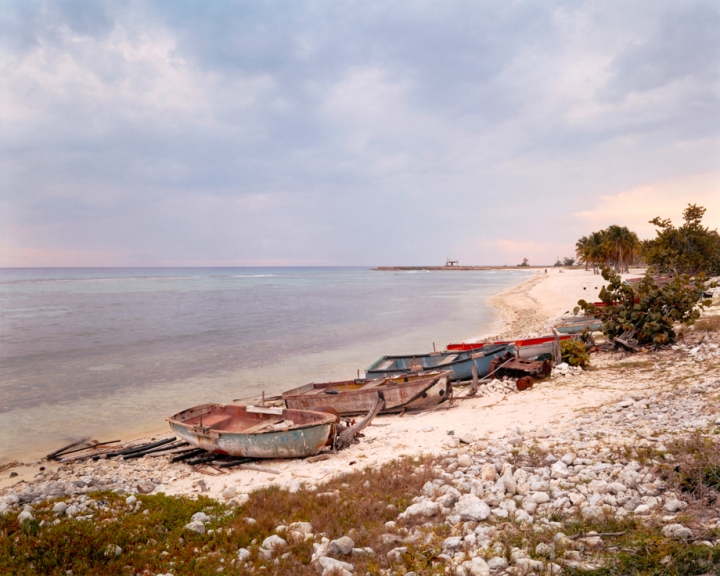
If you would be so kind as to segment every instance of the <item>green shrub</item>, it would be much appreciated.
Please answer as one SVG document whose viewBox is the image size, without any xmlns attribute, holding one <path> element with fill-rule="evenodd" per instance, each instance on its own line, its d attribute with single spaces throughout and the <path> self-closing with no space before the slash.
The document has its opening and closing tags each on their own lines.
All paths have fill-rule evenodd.
<svg viewBox="0 0 720 576">
<path fill-rule="evenodd" d="M 562 361 L 572 366 L 579 366 L 584 368 L 590 364 L 590 356 L 583 341 L 570 339 L 572 340 L 562 340 L 561 345 Z"/>
</svg>

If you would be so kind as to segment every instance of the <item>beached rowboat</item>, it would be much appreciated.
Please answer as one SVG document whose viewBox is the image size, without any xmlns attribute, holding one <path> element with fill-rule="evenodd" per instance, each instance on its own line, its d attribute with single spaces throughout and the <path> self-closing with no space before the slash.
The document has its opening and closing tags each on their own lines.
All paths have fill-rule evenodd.
<svg viewBox="0 0 720 576">
<path fill-rule="evenodd" d="M 337 416 L 333 414 L 259 406 L 244 406 L 221 404 L 205 404 L 185 410 L 168 418 L 171 429 L 178 436 L 192 444 L 210 452 L 237 456 L 261 458 L 291 458 L 316 455 L 326 444 Z"/>
<path fill-rule="evenodd" d="M 366 377 L 388 377 L 402 375 L 412 372 L 432 370 L 453 370 L 453 380 L 468 380 L 472 378 L 472 369 L 475 365 L 478 377 L 482 378 L 488 374 L 490 363 L 495 356 L 501 355 L 509 351 L 515 354 L 516 348 L 512 343 L 486 346 L 478 350 L 464 351 L 446 351 L 415 355 L 393 356 L 383 356 L 366 370 Z"/>
<path fill-rule="evenodd" d="M 310 410 L 322 407 L 333 407 L 340 415 L 350 415 L 368 412 L 376 402 L 378 389 L 383 392 L 385 407 L 381 413 L 392 413 L 408 410 L 418 410 L 428 408 L 439 404 L 448 398 L 452 389 L 451 385 L 452 370 L 404 375 L 394 378 L 360 379 L 341 382 L 319 383 L 312 383 L 284 392 L 281 396 L 288 408 Z"/>
<path fill-rule="evenodd" d="M 603 322 L 601 320 L 594 318 L 573 318 L 575 319 L 564 321 L 554 326 L 559 333 L 570 334 L 580 334 L 587 328 L 590 332 L 599 331 L 602 329 Z"/>
</svg>

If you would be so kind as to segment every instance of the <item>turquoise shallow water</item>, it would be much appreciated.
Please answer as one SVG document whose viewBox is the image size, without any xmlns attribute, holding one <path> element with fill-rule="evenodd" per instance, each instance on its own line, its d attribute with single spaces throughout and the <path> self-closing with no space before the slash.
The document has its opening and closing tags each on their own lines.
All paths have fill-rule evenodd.
<svg viewBox="0 0 720 576">
<path fill-rule="evenodd" d="M 351 378 L 381 355 L 426 351 L 459 340 L 490 332 L 499 319 L 488 303 L 490 297 L 528 278 L 531 272 L 512 270 L 445 272 L 381 272 L 360 268 L 148 268 L 136 269 L 0 269 L 0 458 L 38 454 L 85 435 L 107 439 L 163 427 L 165 417 L 191 405 L 211 401 L 224 402 L 265 391 L 273 393 L 308 382 Z"/>
</svg>

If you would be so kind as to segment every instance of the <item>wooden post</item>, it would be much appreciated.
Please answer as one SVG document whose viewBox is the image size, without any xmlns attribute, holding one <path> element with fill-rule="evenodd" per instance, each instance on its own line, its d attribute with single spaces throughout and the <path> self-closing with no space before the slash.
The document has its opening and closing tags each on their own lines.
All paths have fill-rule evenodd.
<svg viewBox="0 0 720 576">
<path fill-rule="evenodd" d="M 478 378 L 477 367 L 474 362 L 471 368 L 472 378 L 472 382 L 469 395 L 473 396 L 477 393 L 478 389 Z"/>
<path fill-rule="evenodd" d="M 265 406 L 265 392 L 263 389 L 262 394 L 261 406 Z"/>
<path fill-rule="evenodd" d="M 433 352 L 436 352 L 436 349 L 435 342 L 433 342 Z"/>
<path fill-rule="evenodd" d="M 555 338 L 555 348 L 554 359 L 556 365 L 562 363 L 562 355 L 559 334 L 558 332 L 553 326 L 552 331 Z"/>
</svg>

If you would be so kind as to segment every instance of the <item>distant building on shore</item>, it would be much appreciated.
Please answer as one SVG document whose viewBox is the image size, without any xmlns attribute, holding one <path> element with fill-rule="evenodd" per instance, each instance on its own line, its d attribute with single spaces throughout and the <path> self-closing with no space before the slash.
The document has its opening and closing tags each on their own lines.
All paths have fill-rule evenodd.
<svg viewBox="0 0 720 576">
<path fill-rule="evenodd" d="M 446 263 L 445 266 L 448 267 L 454 267 L 459 266 L 459 260 L 446 259 Z"/>
</svg>

